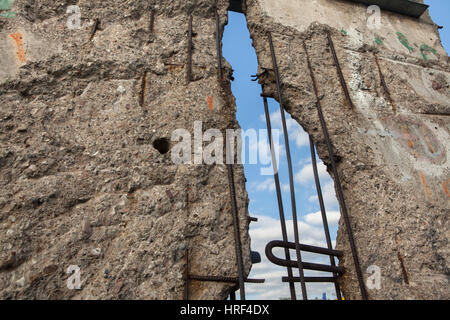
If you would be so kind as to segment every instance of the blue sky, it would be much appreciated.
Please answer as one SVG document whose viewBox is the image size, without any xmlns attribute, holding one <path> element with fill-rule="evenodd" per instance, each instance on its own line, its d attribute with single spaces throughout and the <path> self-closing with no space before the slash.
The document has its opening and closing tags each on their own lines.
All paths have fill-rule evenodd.
<svg viewBox="0 0 450 320">
<path fill-rule="evenodd" d="M 268 262 L 264 253 L 265 246 L 269 240 L 280 240 L 281 236 L 275 190 L 272 176 L 262 176 L 260 170 L 260 165 L 244 165 L 247 182 L 247 189 L 250 199 L 249 210 L 251 215 L 259 217 L 259 222 L 251 224 L 250 234 L 252 238 L 252 249 L 260 252 L 263 260 L 261 264 L 254 265 L 250 277 L 266 278 L 266 283 L 262 285 L 247 284 L 246 289 L 248 299 L 276 299 L 289 297 L 288 284 L 281 284 L 281 277 L 286 275 L 285 268 L 277 267 Z M 246 24 L 245 15 L 229 12 L 229 22 L 225 30 L 223 42 L 223 55 L 233 67 L 235 80 L 232 84 L 232 91 L 236 98 L 237 108 L 237 118 L 243 130 L 253 129 L 257 130 L 266 128 L 262 98 L 260 97 L 261 89 L 258 83 L 251 81 L 251 75 L 257 74 L 257 60 Z M 312 171 L 308 137 L 298 124 L 287 115 L 290 143 L 295 179 L 297 210 L 300 222 L 301 242 L 316 245 L 326 246 L 319 212 L 320 208 L 317 201 Z M 333 183 L 326 171 L 324 166 L 320 161 L 319 169 L 323 191 L 333 239 L 335 239 L 339 214 L 339 207 L 335 196 Z M 448 53 L 450 44 L 450 26 L 449 22 L 450 0 L 424 0 L 427 4 L 431 5 L 430 12 L 433 19 L 438 25 L 443 25 L 444 29 L 440 30 L 443 44 Z M 285 155 L 281 146 L 280 159 L 280 178 L 282 185 L 284 206 L 286 219 L 291 219 L 291 208 L 289 192 L 287 187 L 289 182 Z M 314 284 L 308 284 L 309 298 L 322 297 L 322 292 L 327 292 L 328 296 L 333 298 L 333 289 L 332 285 Z M 269 107 L 274 128 L 281 128 L 279 106 L 275 101 L 269 100 Z M 292 221 L 287 221 L 291 241 L 292 239 Z M 305 260 L 317 259 L 311 256 L 304 256 Z M 283 138 L 280 136 L 280 144 L 283 145 Z M 299 285 L 297 291 L 300 296 Z"/>
<path fill-rule="evenodd" d="M 444 26 L 444 28 L 440 30 L 440 34 L 442 43 L 448 54 L 450 50 L 450 22 L 449 24 L 450 16 L 450 0 L 425 0 L 424 2 L 430 6 L 429 12 L 433 20 L 437 25 Z"/>
</svg>

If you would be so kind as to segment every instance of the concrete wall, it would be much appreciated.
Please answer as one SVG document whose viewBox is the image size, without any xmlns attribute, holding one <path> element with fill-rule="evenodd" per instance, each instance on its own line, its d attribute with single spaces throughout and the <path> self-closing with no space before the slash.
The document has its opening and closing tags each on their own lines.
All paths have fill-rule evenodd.
<svg viewBox="0 0 450 320">
<path fill-rule="evenodd" d="M 304 40 L 311 59 L 313 71 L 318 79 L 319 93 L 335 151 L 356 241 L 366 281 L 369 274 L 365 271 L 373 264 L 381 268 L 381 289 L 370 289 L 369 294 L 371 299 L 448 299 L 450 295 L 448 279 L 449 239 L 448 229 L 450 169 L 450 121 L 450 71 L 447 55 L 441 46 L 436 26 L 427 17 L 416 19 L 389 12 L 382 11 L 381 29 L 372 30 L 367 27 L 367 7 L 352 2 L 335 0 L 289 0 L 285 1 L 247 0 L 246 11 L 248 24 L 259 61 L 260 81 L 266 93 L 277 98 L 267 33 L 272 32 L 281 75 L 284 103 L 287 110 L 314 138 L 319 150 L 319 154 L 329 168 L 329 161 L 316 111 L 314 95 L 303 45 Z M 341 220 L 337 247 L 346 253 L 339 263 L 347 270 L 341 281 L 345 297 L 351 299 L 360 298 L 344 226 Z M 326 29 L 331 33 L 354 107 L 351 109 L 342 89 L 326 36 Z M 377 58 L 393 102 L 391 104 L 382 84 L 374 52 Z"/>
<path fill-rule="evenodd" d="M 300 32 L 306 31 L 311 23 L 315 22 L 327 25 L 344 33 L 349 34 L 355 48 L 364 44 L 369 45 L 379 45 L 386 49 L 418 58 L 422 57 L 420 46 L 425 45 L 430 48 L 435 49 L 438 54 L 442 55 L 446 54 L 440 43 L 439 35 L 436 31 L 436 26 L 428 20 L 425 13 L 420 22 L 416 19 L 382 10 L 380 29 L 373 29 L 368 26 L 368 21 L 374 12 L 368 13 L 366 5 L 340 0 L 315 0 L 311 1 L 295 0 L 280 1 L 266 0 L 261 0 L 261 9 L 264 15 L 269 16 L 277 23 L 293 28 Z M 427 59 L 437 59 L 436 55 L 426 51 Z M 403 33 L 403 37 L 397 33 Z M 381 40 L 382 44 L 378 44 Z"/>
<path fill-rule="evenodd" d="M 171 153 L 160 153 L 154 143 L 160 139 L 170 139 L 174 129 L 185 129 L 193 133 L 194 121 L 202 121 L 203 130 L 238 128 L 229 80 L 232 71 L 226 65 L 224 81 L 217 80 L 214 0 L 190 1 L 39 1 L 13 0 L 10 10 L 18 13 L 15 18 L 0 18 L 0 299 L 184 299 L 185 254 L 189 248 L 190 273 L 198 275 L 237 276 L 232 215 L 226 165 L 178 165 L 171 161 Z M 245 270 L 250 270 L 250 240 L 248 234 L 247 197 L 242 166 L 235 166 L 236 190 L 241 229 Z M 189 299 L 224 299 L 235 284 L 190 281 Z M 193 15 L 194 46 L 192 61 L 192 82 L 186 82 L 189 12 Z M 71 4 L 77 4 L 81 11 L 81 29 L 70 30 L 67 25 L 70 15 L 65 12 Z M 81 270 L 81 289 L 75 291 L 67 287 L 68 269 L 73 264 Z M 228 1 L 224 0 L 218 3 L 222 29 L 227 20 Z M 155 10 L 153 32 L 150 26 L 150 10 Z M 96 18 L 101 22 L 93 36 Z"/>
</svg>

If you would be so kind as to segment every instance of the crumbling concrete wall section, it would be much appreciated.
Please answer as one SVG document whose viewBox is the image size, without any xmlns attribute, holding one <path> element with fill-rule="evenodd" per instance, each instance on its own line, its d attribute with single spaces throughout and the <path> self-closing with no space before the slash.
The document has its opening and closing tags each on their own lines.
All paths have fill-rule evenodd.
<svg viewBox="0 0 450 320">
<path fill-rule="evenodd" d="M 247 0 L 245 8 L 249 27 L 259 62 L 260 81 L 266 94 L 277 97 L 267 32 L 272 32 L 280 70 L 284 103 L 287 110 L 313 137 L 321 157 L 326 165 L 330 165 L 317 113 L 316 102 L 303 45 L 304 40 L 319 87 L 319 94 L 333 145 L 364 275 L 368 278 L 367 267 L 374 265 L 381 269 L 381 288 L 369 287 L 369 298 L 374 299 L 449 299 L 449 249 L 450 121 L 450 71 L 447 55 L 440 44 L 437 28 L 426 14 L 420 20 L 384 11 L 380 28 L 371 30 L 368 25 L 367 7 L 347 1 L 310 0 Z M 353 262 L 344 225 L 340 222 L 337 247 L 345 253 L 339 264 L 347 269 L 340 282 L 346 299 L 360 298 Z M 326 34 L 327 29 L 331 34 L 353 105 L 347 100 L 341 86 Z M 387 87 L 380 83 L 383 76 Z"/>
<path fill-rule="evenodd" d="M 167 149 L 173 130 L 181 128 L 193 132 L 194 121 L 202 121 L 203 131 L 212 128 L 221 130 L 238 127 L 229 81 L 218 82 L 217 73 L 214 0 L 138 1 L 68 1 L 64 2 L 16 0 L 9 3 L 16 17 L 0 18 L 0 299 L 116 299 L 182 299 L 184 290 L 185 252 L 189 248 L 190 272 L 199 275 L 235 276 L 237 272 L 227 171 L 225 165 L 174 165 Z M 250 240 L 248 236 L 247 197 L 242 166 L 234 166 L 245 269 L 250 270 Z M 231 284 L 192 281 L 189 290 L 191 299 L 224 299 L 230 291 Z M 186 83 L 189 14 L 193 15 L 194 44 L 192 62 L 192 82 Z M 77 4 L 81 14 L 81 29 L 68 29 L 67 6 Z M 80 268 L 81 284 L 80 290 L 71 290 L 67 285 L 70 275 L 66 272 L 71 264 Z M 227 20 L 228 0 L 220 0 L 218 6 L 222 30 Z M 151 26 L 151 9 L 156 14 Z M 227 78 L 232 73 L 227 65 Z"/>
</svg>

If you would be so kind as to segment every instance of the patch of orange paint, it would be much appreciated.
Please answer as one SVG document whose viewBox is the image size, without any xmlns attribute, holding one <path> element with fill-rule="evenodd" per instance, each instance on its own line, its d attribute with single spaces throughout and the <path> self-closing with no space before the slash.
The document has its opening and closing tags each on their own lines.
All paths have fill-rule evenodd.
<svg viewBox="0 0 450 320">
<path fill-rule="evenodd" d="M 408 141 L 408 145 L 410 148 L 414 148 L 414 144 L 413 141 L 409 140 Z"/>
<path fill-rule="evenodd" d="M 405 126 L 402 125 L 402 131 L 404 135 L 404 136 L 408 141 L 408 145 L 410 148 L 414 148 L 414 144 L 412 140 L 411 141 L 411 136 Z"/>
<path fill-rule="evenodd" d="M 17 54 L 18 60 L 22 63 L 26 63 L 27 60 L 23 44 L 23 35 L 19 32 L 15 33 L 10 34 L 11 38 L 15 41 L 17 49 Z"/>
<path fill-rule="evenodd" d="M 429 139 L 424 127 L 422 126 L 420 127 L 424 138 L 430 152 L 433 154 L 435 153 L 434 149 L 430 141 L 429 140 Z"/>
<path fill-rule="evenodd" d="M 423 185 L 424 187 L 424 189 L 428 198 L 431 199 L 431 193 L 429 187 L 427 185 L 426 178 L 422 172 L 419 172 L 420 177 Z"/>
<path fill-rule="evenodd" d="M 450 179 L 446 180 L 444 180 L 443 183 L 443 187 L 445 194 L 446 192 L 447 197 L 450 197 L 449 191 L 448 188 L 448 182 Z"/>
<path fill-rule="evenodd" d="M 213 110 L 214 107 L 213 104 L 214 97 L 212 96 L 208 96 L 207 98 L 208 108 L 209 110 Z"/>
</svg>

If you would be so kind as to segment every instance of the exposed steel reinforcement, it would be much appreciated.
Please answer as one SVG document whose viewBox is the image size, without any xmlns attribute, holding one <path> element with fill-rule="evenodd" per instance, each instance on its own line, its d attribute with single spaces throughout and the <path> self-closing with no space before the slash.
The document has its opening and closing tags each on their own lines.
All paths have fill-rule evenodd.
<svg viewBox="0 0 450 320">
<path fill-rule="evenodd" d="M 203 276 L 190 274 L 189 265 L 189 251 L 186 251 L 185 264 L 185 273 L 184 277 L 185 285 L 184 299 L 189 300 L 189 281 L 220 282 L 231 283 L 235 283 L 236 287 L 231 291 L 230 296 L 231 301 L 235 299 L 235 295 L 234 291 L 238 288 L 240 292 L 240 299 L 245 301 L 245 283 L 263 283 L 265 279 L 249 279 L 245 277 L 240 228 L 238 209 L 237 205 L 234 175 L 233 161 L 229 158 L 227 153 L 227 163 L 228 185 L 230 195 L 231 207 L 233 222 L 237 270 L 238 277 L 212 276 Z M 223 81 L 222 58 L 221 34 L 220 25 L 220 20 L 216 6 L 214 10 L 215 26 L 217 66 L 218 81 Z M 192 24 L 193 18 L 190 14 L 188 26 L 188 42 L 187 65 L 187 84 L 191 83 L 192 61 L 192 35 L 193 37 Z M 256 218 L 249 217 L 249 222 L 257 222 Z M 226 141 L 228 151 L 229 141 Z"/>
<path fill-rule="evenodd" d="M 287 232 L 286 222 L 280 185 L 271 129 L 271 124 L 268 107 L 267 96 L 262 93 L 270 146 L 274 176 L 282 233 L 282 240 L 272 241 L 266 246 L 265 254 L 270 261 L 278 266 L 287 267 L 288 277 L 282 277 L 281 281 L 289 283 L 291 294 L 291 299 L 296 299 L 294 283 L 299 282 L 301 286 L 303 299 L 307 299 L 306 283 L 334 283 L 337 300 L 342 298 L 338 282 L 338 278 L 345 272 L 344 268 L 336 265 L 335 259 L 343 256 L 342 252 L 333 249 L 317 166 L 317 162 L 314 141 L 310 135 L 310 148 L 314 178 L 320 206 L 327 247 L 325 248 L 301 244 L 299 240 L 300 229 L 299 231 L 298 224 L 292 168 L 292 163 L 282 95 L 282 88 L 272 35 L 269 31 L 268 36 L 268 43 L 270 48 L 277 91 L 276 95 L 279 103 L 282 123 L 289 175 L 294 237 L 294 242 L 289 242 Z M 308 67 L 316 100 L 316 107 L 327 149 L 336 186 L 338 198 L 346 228 L 362 298 L 367 300 L 367 295 L 363 280 L 355 242 L 338 172 L 334 154 L 326 123 L 321 106 L 317 85 L 306 44 L 304 41 L 303 46 L 306 54 Z M 350 107 L 354 108 L 348 88 L 344 78 L 330 33 L 327 31 L 327 38 L 338 73 L 340 83 Z M 301 251 L 316 254 L 329 256 L 330 265 L 306 262 L 302 260 Z M 311 270 L 332 273 L 332 276 L 305 276 L 304 270 Z M 273 248 L 284 248 L 284 259 L 277 257 L 273 252 Z M 296 250 L 296 260 L 291 259 L 289 250 Z M 293 276 L 293 268 L 298 270 L 300 276 Z"/>
</svg>

